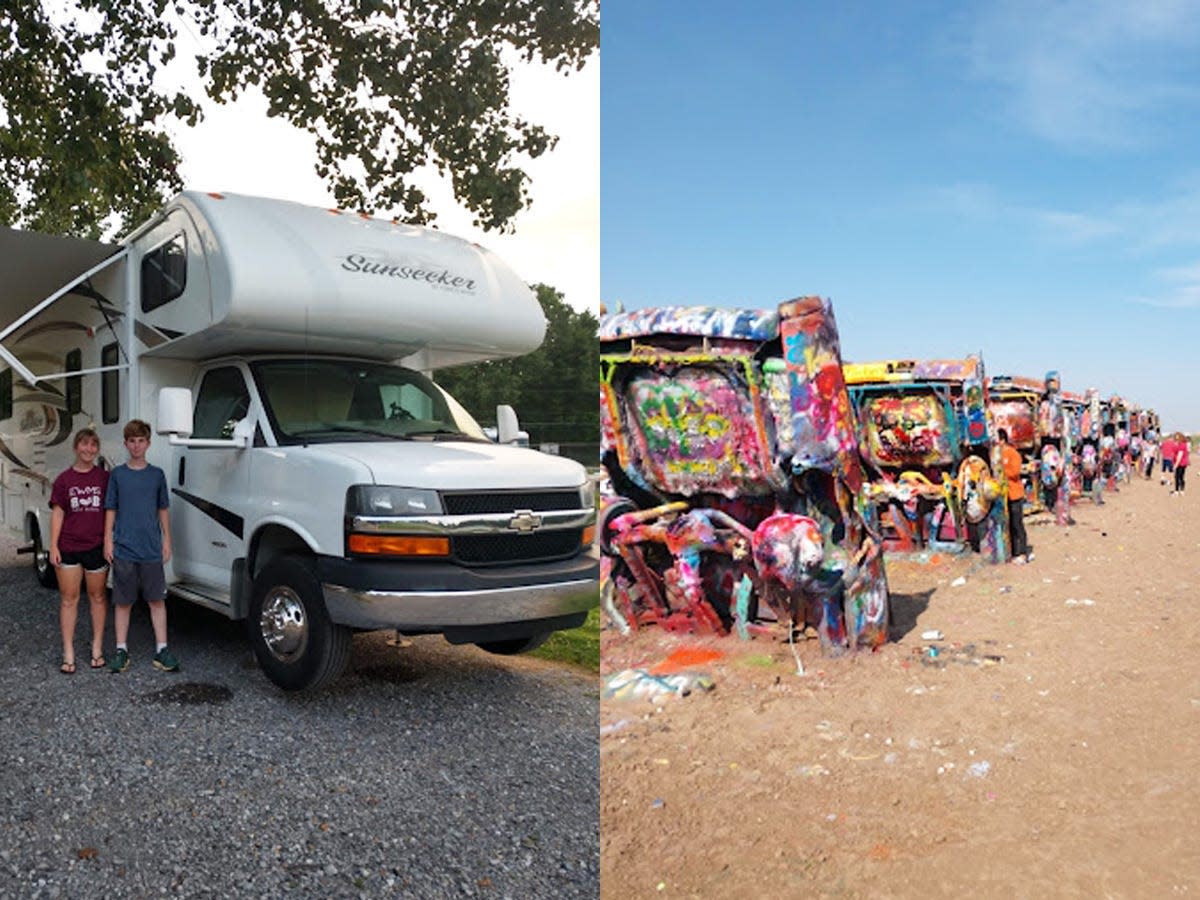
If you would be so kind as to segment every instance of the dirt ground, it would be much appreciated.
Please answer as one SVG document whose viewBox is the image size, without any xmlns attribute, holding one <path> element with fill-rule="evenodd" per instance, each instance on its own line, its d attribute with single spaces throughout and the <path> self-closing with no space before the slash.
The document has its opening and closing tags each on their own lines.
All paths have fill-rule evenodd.
<svg viewBox="0 0 1200 900">
<path fill-rule="evenodd" d="M 1073 508 L 1076 525 L 1062 529 L 1044 516 L 1026 523 L 1036 559 L 1028 566 L 989 566 L 965 557 L 887 565 L 896 627 L 879 652 L 823 659 L 815 640 L 798 645 L 807 674 L 800 678 L 786 642 L 672 635 L 652 628 L 625 639 L 608 629 L 602 636 L 603 673 L 656 664 L 680 647 L 713 648 L 725 656 L 704 666 L 716 688 L 682 697 L 601 701 L 601 888 L 603 897 L 1200 897 L 1200 487 L 1172 497 L 1156 478 L 1123 486 L 1100 507 L 1084 501 Z M 942 641 L 921 640 L 931 628 L 945 633 Z"/>
</svg>

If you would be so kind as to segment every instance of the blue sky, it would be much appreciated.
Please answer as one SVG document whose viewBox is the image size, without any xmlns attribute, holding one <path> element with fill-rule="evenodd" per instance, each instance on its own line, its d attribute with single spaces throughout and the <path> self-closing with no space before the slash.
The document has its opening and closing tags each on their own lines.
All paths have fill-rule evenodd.
<svg viewBox="0 0 1200 900">
<path fill-rule="evenodd" d="M 612 309 L 676 304 L 765 307 L 801 294 L 820 294 L 833 300 L 846 360 L 955 357 L 982 350 L 988 372 L 1037 376 L 1058 368 L 1069 391 L 1093 386 L 1158 409 L 1167 428 L 1200 431 L 1200 2 L 852 2 L 836 3 L 607 0 L 603 9 L 601 97 L 601 299 Z"/>
</svg>

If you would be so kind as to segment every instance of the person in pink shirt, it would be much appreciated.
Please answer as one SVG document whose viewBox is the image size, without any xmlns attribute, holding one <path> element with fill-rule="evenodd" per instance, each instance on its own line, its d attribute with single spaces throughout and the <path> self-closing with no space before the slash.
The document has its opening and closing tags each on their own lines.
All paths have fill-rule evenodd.
<svg viewBox="0 0 1200 900">
<path fill-rule="evenodd" d="M 1183 494 L 1185 487 L 1185 480 L 1186 470 L 1189 463 L 1190 442 L 1178 431 L 1174 436 L 1173 454 L 1174 489 L 1171 494 Z"/>
<path fill-rule="evenodd" d="M 1173 435 L 1165 435 L 1161 443 L 1161 467 L 1162 475 L 1160 479 L 1160 484 L 1166 485 L 1168 474 L 1173 472 L 1176 445 Z"/>
<path fill-rule="evenodd" d="M 74 639 L 81 589 L 85 584 L 90 604 L 92 632 L 91 669 L 100 669 L 106 665 L 102 647 L 107 607 L 106 584 L 108 564 L 103 554 L 104 522 L 103 502 L 109 474 L 96 463 L 100 448 L 98 435 L 92 428 L 83 428 L 76 433 L 74 440 L 75 463 L 58 476 L 53 485 L 50 498 L 51 514 L 49 561 L 55 568 L 61 597 L 60 616 L 63 650 L 61 673 L 71 676 L 76 670 Z"/>
</svg>

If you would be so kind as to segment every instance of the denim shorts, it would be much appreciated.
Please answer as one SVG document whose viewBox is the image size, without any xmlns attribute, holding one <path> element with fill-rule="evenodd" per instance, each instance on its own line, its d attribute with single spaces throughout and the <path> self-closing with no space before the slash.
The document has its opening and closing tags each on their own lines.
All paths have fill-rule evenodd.
<svg viewBox="0 0 1200 900">
<path fill-rule="evenodd" d="M 124 606 L 131 605 L 138 599 L 140 589 L 141 596 L 149 603 L 164 600 L 166 596 L 166 586 L 163 566 L 161 562 L 142 563 L 113 558 L 113 603 Z"/>
<path fill-rule="evenodd" d="M 105 571 L 108 567 L 108 563 L 104 557 L 102 544 L 83 551 L 60 551 L 61 560 L 60 566 L 66 568 L 82 566 L 86 573 L 91 574 Z"/>
</svg>

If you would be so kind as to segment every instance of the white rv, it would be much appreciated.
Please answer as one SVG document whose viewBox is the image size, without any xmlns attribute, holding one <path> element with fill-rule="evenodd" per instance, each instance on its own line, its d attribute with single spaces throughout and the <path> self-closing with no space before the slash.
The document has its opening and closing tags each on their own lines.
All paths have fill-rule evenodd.
<svg viewBox="0 0 1200 900">
<path fill-rule="evenodd" d="M 477 245 L 431 230 L 286 202 L 242 196 L 185 192 L 116 246 L 0 229 L 0 316 L 11 323 L 0 331 L 0 512 L 5 523 L 23 533 L 43 584 L 55 583 L 47 552 L 50 484 L 73 459 L 71 436 L 80 426 L 96 427 L 109 465 L 123 462 L 122 427 L 131 418 L 146 419 L 157 433 L 147 458 L 165 470 L 171 495 L 173 556 L 166 569 L 171 593 L 246 623 L 263 672 L 284 689 L 300 690 L 328 683 L 347 665 L 352 631 L 387 628 L 407 633 L 437 633 L 502 654 L 530 649 L 555 630 L 577 626 L 595 602 L 599 560 L 592 546 L 595 516 L 591 484 L 579 464 L 507 444 L 517 433 L 516 417 L 501 407 L 499 443 L 488 440 L 472 417 L 428 376 L 441 366 L 526 353 L 540 345 L 546 323 L 534 295 L 497 257 Z"/>
</svg>

